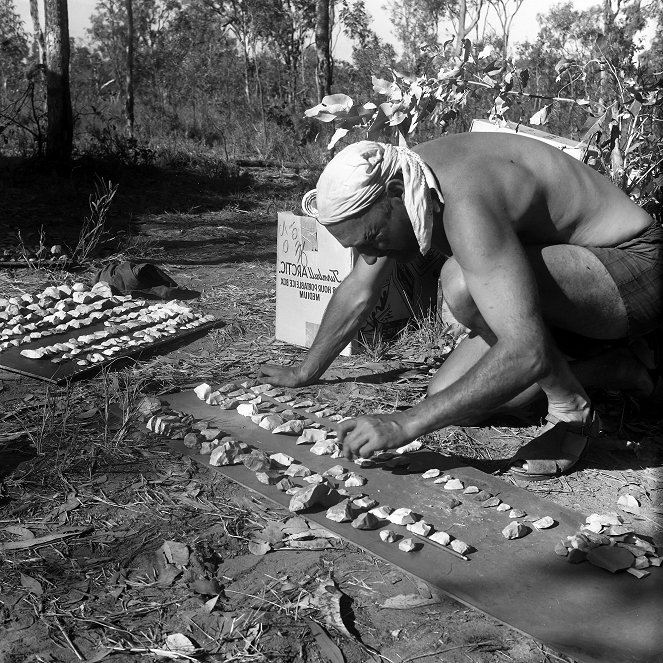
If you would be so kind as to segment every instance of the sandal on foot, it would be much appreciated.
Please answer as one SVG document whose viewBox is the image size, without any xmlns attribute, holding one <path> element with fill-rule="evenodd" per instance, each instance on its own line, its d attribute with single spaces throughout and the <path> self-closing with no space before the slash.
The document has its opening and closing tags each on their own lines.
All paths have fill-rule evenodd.
<svg viewBox="0 0 663 663">
<path fill-rule="evenodd" d="M 600 421 L 596 412 L 592 412 L 590 421 L 584 424 L 565 422 L 549 413 L 546 418 L 548 424 L 541 435 L 526 444 L 511 458 L 509 472 L 514 477 L 531 481 L 539 481 L 557 477 L 568 472 L 576 465 L 592 439 L 598 436 Z M 519 460 L 527 463 L 527 469 L 517 466 L 513 466 L 514 461 Z"/>
</svg>

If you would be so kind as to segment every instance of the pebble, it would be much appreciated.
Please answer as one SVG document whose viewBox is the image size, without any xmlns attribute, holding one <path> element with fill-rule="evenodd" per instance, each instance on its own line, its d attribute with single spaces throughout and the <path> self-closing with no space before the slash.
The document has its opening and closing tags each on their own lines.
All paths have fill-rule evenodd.
<svg viewBox="0 0 663 663">
<path fill-rule="evenodd" d="M 416 522 L 417 518 L 413 514 L 411 509 L 405 508 L 399 508 L 394 511 L 388 516 L 388 520 L 393 523 L 397 525 L 407 525 Z"/>
<path fill-rule="evenodd" d="M 460 554 L 465 555 L 471 551 L 471 546 L 465 542 L 459 539 L 455 539 L 450 542 L 449 546 L 454 550 Z"/>
<path fill-rule="evenodd" d="M 351 472 L 348 477 L 345 481 L 345 486 L 349 488 L 350 487 L 359 487 L 365 485 L 367 482 L 366 478 L 358 474 Z"/>
<path fill-rule="evenodd" d="M 433 468 L 428 470 L 422 474 L 422 478 L 427 479 L 438 477 L 440 474 L 440 470 L 438 469 Z"/>
<path fill-rule="evenodd" d="M 369 512 L 361 514 L 354 519 L 351 524 L 353 528 L 363 530 L 369 530 L 376 529 L 380 524 L 379 519 Z"/>
<path fill-rule="evenodd" d="M 514 521 L 509 524 L 502 530 L 502 534 L 506 539 L 510 540 L 522 538 L 530 532 L 530 528 L 520 522 Z"/>
<path fill-rule="evenodd" d="M 451 538 L 449 534 L 443 531 L 438 531 L 430 535 L 430 540 L 435 542 L 441 545 L 446 546 L 450 544 Z"/>
<path fill-rule="evenodd" d="M 541 530 L 546 529 L 553 527 L 556 523 L 554 519 L 549 516 L 545 516 L 533 522 L 532 524 L 537 530 Z"/>
<path fill-rule="evenodd" d="M 398 546 L 401 551 L 406 552 L 412 552 L 418 547 L 412 539 L 408 538 L 399 542 Z"/>
<path fill-rule="evenodd" d="M 422 520 L 406 525 L 407 530 L 415 534 L 422 536 L 428 536 L 432 530 L 432 526 Z"/>
<path fill-rule="evenodd" d="M 459 479 L 451 478 L 444 486 L 444 490 L 463 490 L 464 484 Z"/>
<path fill-rule="evenodd" d="M 396 541 L 399 537 L 394 531 L 390 530 L 382 530 L 379 534 L 382 541 L 388 543 L 392 543 Z"/>
</svg>

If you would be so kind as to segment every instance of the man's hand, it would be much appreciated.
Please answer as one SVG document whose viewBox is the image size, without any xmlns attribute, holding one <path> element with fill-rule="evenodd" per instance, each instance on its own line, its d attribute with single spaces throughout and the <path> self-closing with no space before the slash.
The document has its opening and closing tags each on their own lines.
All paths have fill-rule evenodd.
<svg viewBox="0 0 663 663">
<path fill-rule="evenodd" d="M 258 378 L 260 382 L 272 384 L 276 386 L 289 387 L 296 387 L 305 386 L 315 381 L 308 379 L 303 375 L 299 366 L 289 367 L 265 364 L 258 369 Z"/>
<path fill-rule="evenodd" d="M 339 443 L 342 444 L 345 457 L 350 459 L 356 457 L 368 458 L 377 451 L 398 448 L 409 441 L 399 420 L 398 415 L 387 414 L 381 415 L 376 414 L 364 416 L 342 422 L 338 425 L 339 431 Z"/>
</svg>

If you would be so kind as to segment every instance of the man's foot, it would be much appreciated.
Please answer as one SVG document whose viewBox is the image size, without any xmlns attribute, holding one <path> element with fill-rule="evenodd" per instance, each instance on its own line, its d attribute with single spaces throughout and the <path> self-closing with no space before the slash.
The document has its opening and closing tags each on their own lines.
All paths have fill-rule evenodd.
<svg viewBox="0 0 663 663">
<path fill-rule="evenodd" d="M 598 415 L 591 411 L 585 412 L 584 407 L 582 412 L 576 412 L 575 416 L 567 416 L 571 413 L 549 413 L 546 418 L 548 422 L 539 436 L 522 447 L 510 461 L 510 473 L 519 478 L 535 481 L 553 478 L 566 473 L 576 465 L 592 438 L 597 438 L 600 426 Z M 566 415 L 565 420 L 560 417 Z"/>
</svg>

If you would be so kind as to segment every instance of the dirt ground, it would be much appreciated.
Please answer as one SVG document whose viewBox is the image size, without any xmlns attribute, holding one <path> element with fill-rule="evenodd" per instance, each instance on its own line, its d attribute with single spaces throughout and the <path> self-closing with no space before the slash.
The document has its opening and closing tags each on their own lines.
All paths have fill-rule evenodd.
<svg viewBox="0 0 663 663">
<path fill-rule="evenodd" d="M 194 341 L 93 379 L 57 388 L 6 372 L 0 376 L 0 544 L 17 544 L 0 552 L 0 663 L 156 660 L 350 662 L 472 661 L 476 663 L 566 661 L 570 659 L 447 597 L 354 546 L 330 538 L 314 550 L 276 549 L 265 555 L 252 554 L 248 545 L 261 531 L 288 521 L 291 515 L 184 456 L 174 456 L 163 441 L 145 430 L 134 409 L 142 394 L 164 394 L 207 381 L 223 382 L 253 374 L 260 362 L 296 362 L 302 351 L 274 340 L 276 211 L 296 208 L 315 171 L 257 170 L 235 173 L 231 190 L 212 177 L 153 172 L 120 176 L 120 191 L 109 223 L 114 240 L 105 253 L 120 259 L 159 261 L 180 285 L 202 292 L 193 306 L 222 318 L 227 324 Z M 588 513 L 616 511 L 618 496 L 628 493 L 640 500 L 640 514 L 621 513 L 644 535 L 663 545 L 663 476 L 663 425 L 657 415 L 621 393 L 598 393 L 593 395 L 603 418 L 605 434 L 570 476 L 525 486 L 557 503 Z M 410 331 L 391 344 L 369 347 L 364 354 L 338 359 L 319 385 L 299 390 L 350 414 L 374 410 L 389 411 L 420 399 L 428 377 L 444 357 L 445 339 L 431 339 L 431 329 Z M 91 180 L 83 178 L 64 191 L 36 184 L 20 173 L 3 185 L 0 209 L 6 245 L 19 227 L 44 225 L 46 235 L 66 242 L 85 213 Z M 483 471 L 492 471 L 537 431 L 537 417 L 522 422 L 494 421 L 475 428 L 450 427 L 425 438 L 428 447 L 456 455 Z M 34 270 L 0 270 L 0 296 L 37 290 L 64 279 L 89 282 L 98 263 L 74 274 Z M 186 560 L 178 565 L 159 552 L 166 541 L 186 544 Z M 332 581 L 337 604 L 320 601 L 321 588 Z M 386 600 L 404 596 L 404 610 L 383 607 Z"/>
</svg>

